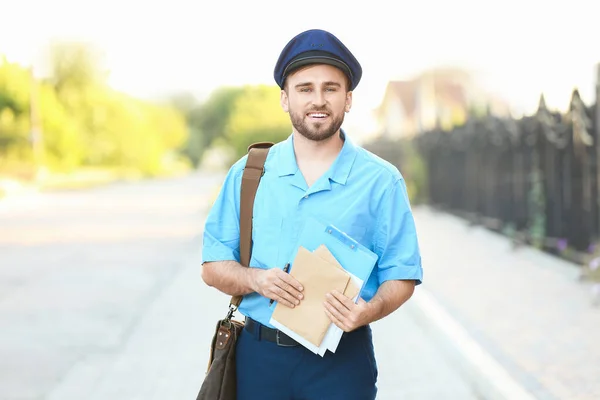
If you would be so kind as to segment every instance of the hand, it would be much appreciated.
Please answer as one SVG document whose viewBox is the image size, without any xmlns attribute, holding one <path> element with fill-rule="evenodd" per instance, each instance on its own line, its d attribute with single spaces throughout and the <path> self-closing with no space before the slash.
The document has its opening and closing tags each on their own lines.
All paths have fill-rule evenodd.
<svg viewBox="0 0 600 400">
<path fill-rule="evenodd" d="M 278 268 L 272 268 L 270 269 L 256 269 L 256 273 L 254 276 L 254 282 L 253 286 L 255 291 L 265 297 L 276 301 L 288 307 L 294 308 L 303 298 L 302 292 L 303 288 L 301 284 L 289 274 Z"/>
<path fill-rule="evenodd" d="M 349 332 L 354 330 L 371 322 L 370 319 L 370 305 L 361 298 L 359 298 L 358 303 L 355 303 L 349 298 L 336 290 L 326 295 L 326 300 L 324 303 L 326 313 L 333 323 L 345 332 Z"/>
</svg>

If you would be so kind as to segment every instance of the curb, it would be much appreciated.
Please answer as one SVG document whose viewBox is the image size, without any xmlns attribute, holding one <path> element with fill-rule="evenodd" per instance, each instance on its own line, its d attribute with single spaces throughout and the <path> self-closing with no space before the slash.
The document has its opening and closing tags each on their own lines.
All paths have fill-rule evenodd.
<svg viewBox="0 0 600 400">
<path fill-rule="evenodd" d="M 480 345 L 471 336 L 466 329 L 457 322 L 437 301 L 426 289 L 418 288 L 412 297 L 411 302 L 415 307 L 411 314 L 441 346 L 482 399 L 497 400 L 536 400 L 536 397 L 508 373 L 506 369 L 497 361 Z"/>
</svg>

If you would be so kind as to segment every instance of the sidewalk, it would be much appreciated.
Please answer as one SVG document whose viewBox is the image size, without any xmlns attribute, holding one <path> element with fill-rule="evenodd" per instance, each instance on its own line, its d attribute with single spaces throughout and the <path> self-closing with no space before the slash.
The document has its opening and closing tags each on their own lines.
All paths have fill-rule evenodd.
<svg viewBox="0 0 600 400">
<path fill-rule="evenodd" d="M 486 351 L 514 379 L 537 399 L 600 399 L 600 309 L 591 306 L 589 284 L 578 282 L 578 267 L 565 261 L 530 248 L 512 249 L 507 239 L 482 227 L 470 227 L 459 218 L 423 207 L 415 207 L 414 211 L 421 244 L 425 274 L 423 288 L 432 294 L 447 312 L 467 330 L 472 339 Z"/>
</svg>

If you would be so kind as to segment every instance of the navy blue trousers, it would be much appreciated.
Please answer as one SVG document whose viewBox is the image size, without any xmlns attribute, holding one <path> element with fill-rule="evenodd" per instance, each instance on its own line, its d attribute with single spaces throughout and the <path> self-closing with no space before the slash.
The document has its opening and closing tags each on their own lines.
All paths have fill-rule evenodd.
<svg viewBox="0 0 600 400">
<path fill-rule="evenodd" d="M 245 329 L 238 339 L 236 351 L 237 400 L 371 400 L 376 398 L 377 389 L 376 384 L 378 372 L 374 352 L 371 329 L 367 326 L 352 332 L 344 334 L 335 353 L 327 351 L 324 357 L 315 354 L 301 346 L 291 347 L 283 347 L 269 341 L 261 340 L 258 335 L 249 332 Z"/>
</svg>

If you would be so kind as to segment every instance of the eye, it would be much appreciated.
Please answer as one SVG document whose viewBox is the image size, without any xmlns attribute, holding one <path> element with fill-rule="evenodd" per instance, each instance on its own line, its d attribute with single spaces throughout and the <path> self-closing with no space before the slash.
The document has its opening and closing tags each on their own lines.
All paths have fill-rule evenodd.
<svg viewBox="0 0 600 400">
<path fill-rule="evenodd" d="M 308 92 L 312 89 L 308 88 L 302 88 L 301 87 L 300 92 Z"/>
<path fill-rule="evenodd" d="M 329 87 L 325 89 L 326 91 L 333 92 L 337 91 L 338 90 L 334 87 Z"/>
</svg>

